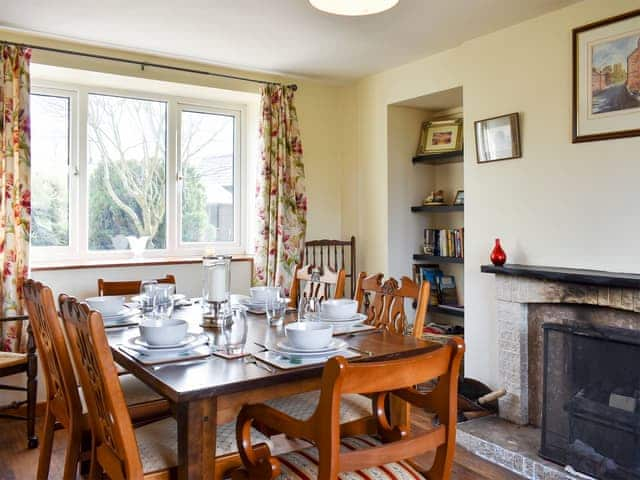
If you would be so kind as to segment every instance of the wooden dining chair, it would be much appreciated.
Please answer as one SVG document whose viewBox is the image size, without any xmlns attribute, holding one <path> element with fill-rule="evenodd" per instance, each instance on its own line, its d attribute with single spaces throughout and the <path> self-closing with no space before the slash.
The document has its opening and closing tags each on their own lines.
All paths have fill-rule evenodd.
<svg viewBox="0 0 640 480">
<path fill-rule="evenodd" d="M 403 359 L 380 362 L 351 363 L 342 357 L 335 357 L 328 360 L 323 372 L 319 404 L 311 417 L 305 420 L 293 418 L 264 404 L 244 406 L 239 414 L 236 432 L 238 445 L 244 468 L 233 473 L 234 480 L 251 480 L 280 478 L 290 480 L 314 479 L 323 480 L 362 478 L 447 480 L 451 478 L 451 470 L 455 449 L 457 406 L 458 370 L 464 349 L 462 340 L 455 337 L 447 344 L 431 352 Z M 276 431 L 312 442 L 313 447 L 276 456 L 253 450 L 249 433 L 252 422 L 258 422 Z M 393 424 L 388 417 L 385 407 L 386 399 L 391 392 L 411 404 L 435 412 L 438 420 L 435 426 L 423 433 L 411 432 L 409 424 Z M 369 427 L 363 424 L 350 425 L 348 429 L 340 423 L 339 413 L 341 400 L 344 394 L 364 394 L 373 396 L 372 422 L 375 433 L 369 434 Z M 431 450 L 436 450 L 434 463 L 428 471 L 422 473 L 410 459 Z M 413 385 L 437 379 L 437 384 L 431 392 L 421 392 L 415 389 Z"/>
<path fill-rule="evenodd" d="M 177 427 L 174 418 L 169 418 L 134 429 L 126 404 L 105 332 L 102 318 L 99 312 L 91 311 L 87 304 L 77 302 L 74 298 L 66 297 L 61 301 L 61 310 L 70 345 L 85 395 L 93 441 L 90 479 L 99 479 L 103 473 L 113 480 L 139 480 L 144 479 L 167 480 L 176 478 L 177 456 Z M 242 464 L 234 441 L 235 422 L 217 427 L 215 454 L 216 458 L 216 478 L 221 479 L 224 472 Z M 268 440 L 257 431 L 252 431 L 252 442 L 265 444 Z M 261 445 L 264 451 L 268 450 L 267 446 Z"/>
<path fill-rule="evenodd" d="M 106 281 L 101 278 L 98 281 L 98 296 L 123 295 L 135 295 L 139 294 L 142 280 L 124 281 Z M 163 278 L 157 279 L 157 283 L 171 284 L 176 285 L 175 275 L 168 274 Z"/>
<path fill-rule="evenodd" d="M 0 407 L 0 418 L 25 420 L 27 425 L 27 444 L 30 449 L 36 448 L 39 444 L 35 431 L 37 392 L 37 376 L 38 364 L 35 344 L 30 323 L 27 324 L 29 317 L 25 315 L 8 317 L 0 317 L 0 323 L 9 322 L 16 322 L 20 324 L 17 333 L 18 344 L 17 352 L 8 352 L 0 351 L 0 378 L 22 373 L 26 374 L 26 386 L 0 384 L 0 390 L 26 392 L 26 399 L 13 402 L 11 404 Z M 26 353 L 19 353 L 22 349 L 22 329 L 26 325 L 27 331 Z M 27 410 L 23 416 L 15 411 L 25 405 Z"/>
<path fill-rule="evenodd" d="M 310 265 L 322 268 L 330 268 L 336 271 L 345 270 L 345 279 L 349 279 L 350 286 L 349 290 L 351 298 L 354 296 L 356 280 L 355 274 L 356 270 L 356 240 L 353 235 L 348 241 L 339 240 L 324 239 L 318 240 L 309 240 L 305 242 L 303 253 L 303 261 Z"/>
<path fill-rule="evenodd" d="M 379 274 L 368 276 L 363 272 L 359 274 L 356 290 L 356 299 L 359 305 L 358 311 L 364 311 L 368 317 L 366 322 L 379 328 L 384 328 L 395 334 L 405 334 L 410 330 L 405 308 L 405 302 L 418 302 L 413 326 L 412 335 L 418 339 L 422 339 L 422 331 L 426 317 L 430 291 L 428 282 L 423 282 L 420 286 L 406 277 L 402 277 L 400 285 L 394 278 L 390 278 L 383 282 L 384 274 Z M 310 417 L 317 407 L 320 395 L 318 391 L 311 391 L 287 397 L 277 398 L 266 402 L 272 407 L 298 419 L 305 419 Z M 346 395 L 341 404 L 340 417 L 342 423 L 352 422 L 366 417 L 370 411 L 370 399 L 361 395 Z M 405 403 L 394 408 L 395 412 L 404 418 L 409 419 L 409 408 Z M 394 405 L 398 400 L 393 398 Z M 369 300 L 372 295 L 374 300 Z"/>
<path fill-rule="evenodd" d="M 306 265 L 301 267 L 296 268 L 290 292 L 291 301 L 290 306 L 293 308 L 297 307 L 299 298 L 302 296 L 319 299 L 340 298 L 344 298 L 345 278 L 345 271 L 342 269 L 335 271 L 328 267 L 323 269 L 310 265 Z"/>
<path fill-rule="evenodd" d="M 37 480 L 48 479 L 55 425 L 64 427 L 67 437 L 66 451 L 63 478 L 68 479 L 75 478 L 78 466 L 85 452 L 89 453 L 90 437 L 88 418 L 82 403 L 82 391 L 79 390 L 73 367 L 51 289 L 41 283 L 30 279 L 25 282 L 23 289 L 34 338 L 41 361 L 41 366 L 47 392 L 44 424 L 42 428 L 42 443 L 38 463 Z M 127 403 L 136 421 L 145 422 L 161 417 L 166 417 L 169 411 L 169 404 L 131 375 L 124 375 L 119 378 L 126 392 Z"/>
<path fill-rule="evenodd" d="M 426 280 L 419 285 L 404 275 L 399 282 L 391 277 L 383 281 L 384 275 L 380 273 L 368 276 L 365 272 L 361 272 L 358 277 L 355 299 L 358 303 L 358 311 L 365 313 L 367 317 L 366 323 L 373 325 L 380 328 L 384 328 L 393 333 L 404 334 L 411 332 L 415 338 L 421 339 L 428 309 L 430 292 L 430 284 Z M 409 324 L 405 308 L 406 303 L 415 303 L 416 311 L 413 324 Z"/>
</svg>

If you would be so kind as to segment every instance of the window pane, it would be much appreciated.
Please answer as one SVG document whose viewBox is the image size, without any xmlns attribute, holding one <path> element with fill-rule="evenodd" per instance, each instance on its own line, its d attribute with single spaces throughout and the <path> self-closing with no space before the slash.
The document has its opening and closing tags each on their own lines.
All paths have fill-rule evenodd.
<svg viewBox="0 0 640 480">
<path fill-rule="evenodd" d="M 166 152 L 167 104 L 163 102 L 94 94 L 89 94 L 87 124 L 89 166 L 89 250 L 128 249 L 127 236 L 149 237 L 148 249 L 166 249 Z"/>
<path fill-rule="evenodd" d="M 234 240 L 234 131 L 235 117 L 228 115 L 183 111 L 181 115 L 181 129 L 180 136 L 182 177 L 182 214 L 181 237 L 183 242 L 230 242 Z"/>
<path fill-rule="evenodd" d="M 33 94 L 31 98 L 31 157 L 32 167 L 31 171 L 32 193 L 32 231 L 31 242 L 32 246 L 69 246 L 69 125 L 70 103 L 67 97 Z"/>
</svg>

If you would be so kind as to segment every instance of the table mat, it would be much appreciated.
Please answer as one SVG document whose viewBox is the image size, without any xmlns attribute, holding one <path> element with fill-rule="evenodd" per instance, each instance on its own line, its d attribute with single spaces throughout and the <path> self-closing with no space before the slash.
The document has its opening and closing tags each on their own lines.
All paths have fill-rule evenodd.
<svg viewBox="0 0 640 480">
<path fill-rule="evenodd" d="M 212 353 L 208 345 L 201 345 L 192 349 L 178 352 L 164 352 L 160 351 L 156 352 L 144 352 L 130 348 L 124 345 L 118 345 L 117 348 L 124 353 L 144 365 L 152 365 L 177 362 L 207 357 Z"/>
<path fill-rule="evenodd" d="M 326 356 L 308 357 L 301 357 L 294 354 L 282 354 L 278 352 L 268 351 L 260 352 L 253 354 L 254 357 L 266 363 L 281 369 L 291 369 L 313 365 L 324 364 L 330 358 L 337 356 L 342 356 L 348 359 L 360 357 L 362 354 L 349 350 L 344 350 Z"/>
</svg>

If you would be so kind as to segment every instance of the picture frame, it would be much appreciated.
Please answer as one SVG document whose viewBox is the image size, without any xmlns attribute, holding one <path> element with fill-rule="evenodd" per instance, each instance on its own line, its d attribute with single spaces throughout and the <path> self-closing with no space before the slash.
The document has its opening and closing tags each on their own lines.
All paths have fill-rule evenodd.
<svg viewBox="0 0 640 480">
<path fill-rule="evenodd" d="M 479 120 L 474 122 L 474 128 L 476 148 L 477 164 L 513 159 L 522 157 L 520 139 L 519 112 Z"/>
<path fill-rule="evenodd" d="M 572 143 L 576 143 L 630 137 L 640 135 L 640 54 L 640 9 L 639 9 L 576 28 L 572 31 L 573 77 Z"/>
<path fill-rule="evenodd" d="M 419 145 L 417 151 L 417 155 L 434 155 L 442 153 L 457 152 L 462 151 L 463 139 L 463 122 L 461 118 L 455 119 L 423 122 L 422 126 Z"/>
<path fill-rule="evenodd" d="M 464 204 L 464 190 L 458 190 L 455 195 L 453 205 L 458 206 L 463 206 Z"/>
</svg>

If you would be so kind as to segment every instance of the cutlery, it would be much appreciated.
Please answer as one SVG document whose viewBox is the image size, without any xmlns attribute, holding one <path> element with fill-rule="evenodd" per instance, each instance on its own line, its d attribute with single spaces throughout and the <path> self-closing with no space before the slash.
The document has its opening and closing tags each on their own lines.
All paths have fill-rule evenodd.
<svg viewBox="0 0 640 480">
<path fill-rule="evenodd" d="M 210 356 L 206 357 L 192 360 L 187 360 L 179 362 L 174 362 L 162 364 L 160 365 L 152 366 L 152 371 L 156 371 L 165 367 L 176 366 L 186 366 L 195 365 L 207 362 L 210 358 Z"/>
<path fill-rule="evenodd" d="M 349 349 L 367 356 L 373 356 L 374 354 L 373 352 L 356 348 L 357 347 L 348 346 Z"/>
<path fill-rule="evenodd" d="M 347 338 L 350 338 L 361 335 L 367 335 L 371 334 L 382 333 L 384 329 L 376 328 L 378 329 L 370 330 L 364 330 L 360 332 L 353 332 L 347 335 Z"/>
<path fill-rule="evenodd" d="M 266 351 L 270 350 L 269 349 L 269 347 L 264 344 L 258 342 L 254 342 L 254 344 Z"/>
<path fill-rule="evenodd" d="M 244 357 L 244 363 L 247 364 L 253 364 L 258 367 L 263 369 L 268 372 L 272 373 L 275 371 L 271 367 L 258 361 L 253 355 L 248 355 L 250 356 Z"/>
</svg>

